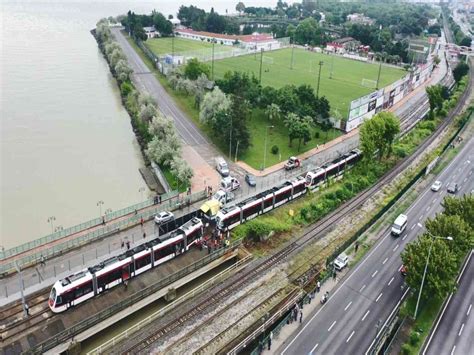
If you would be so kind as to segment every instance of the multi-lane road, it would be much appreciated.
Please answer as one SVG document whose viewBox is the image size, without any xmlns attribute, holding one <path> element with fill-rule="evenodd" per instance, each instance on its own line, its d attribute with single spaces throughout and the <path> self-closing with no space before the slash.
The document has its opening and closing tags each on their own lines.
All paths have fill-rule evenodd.
<svg viewBox="0 0 474 355">
<path fill-rule="evenodd" d="M 424 225 L 424 221 L 442 210 L 441 203 L 446 194 L 446 185 L 455 181 L 460 187 L 458 195 L 471 192 L 474 184 L 474 139 L 470 139 L 451 163 L 435 178 L 442 181 L 443 185 L 439 192 L 432 192 L 429 185 L 406 212 L 408 216 L 408 227 L 399 238 L 391 237 L 388 226 L 384 234 L 368 254 L 343 279 L 326 304 L 309 316 L 303 326 L 284 343 L 277 351 L 282 354 L 309 354 L 314 353 L 337 354 L 365 353 L 373 344 L 376 334 L 380 332 L 391 314 L 407 293 L 402 276 L 400 274 L 401 260 L 400 255 L 406 244 L 414 240 L 422 231 L 418 224 Z"/>
<path fill-rule="evenodd" d="M 474 311 L 473 307 L 474 301 L 474 268 L 473 253 L 471 252 L 468 260 L 460 276 L 457 281 L 457 291 L 449 297 L 440 317 L 422 353 L 423 355 L 452 354 L 467 354 L 472 353 L 474 346 L 474 341 L 473 337 L 474 333 Z"/>
</svg>

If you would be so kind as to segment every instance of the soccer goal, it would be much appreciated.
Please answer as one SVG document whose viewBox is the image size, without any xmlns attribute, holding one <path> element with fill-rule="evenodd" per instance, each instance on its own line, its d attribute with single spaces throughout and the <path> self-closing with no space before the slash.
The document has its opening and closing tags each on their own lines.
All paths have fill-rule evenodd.
<svg viewBox="0 0 474 355">
<path fill-rule="evenodd" d="M 272 57 L 264 56 L 263 55 L 262 61 L 263 59 L 263 63 L 270 64 L 274 64 L 274 59 Z"/>
<path fill-rule="evenodd" d="M 363 78 L 361 84 L 361 86 L 369 88 L 374 89 L 377 87 L 377 81 Z"/>
</svg>

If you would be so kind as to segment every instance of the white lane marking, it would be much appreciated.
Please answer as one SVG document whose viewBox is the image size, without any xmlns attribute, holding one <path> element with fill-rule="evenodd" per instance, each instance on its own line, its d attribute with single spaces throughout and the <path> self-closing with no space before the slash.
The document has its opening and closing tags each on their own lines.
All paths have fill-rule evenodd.
<svg viewBox="0 0 474 355">
<path fill-rule="evenodd" d="M 317 343 L 311 350 L 309 354 L 310 355 L 316 350 L 319 345 L 319 343 Z"/>
<path fill-rule="evenodd" d="M 378 272 L 378 270 L 376 270 L 372 275 L 372 279 Z"/>
<path fill-rule="evenodd" d="M 470 304 L 468 310 L 466 314 L 466 316 L 469 316 L 472 306 L 472 304 Z"/>
<path fill-rule="evenodd" d="M 330 327 L 328 328 L 328 332 L 330 332 L 333 327 L 336 323 L 338 321 L 334 321 Z"/>
<path fill-rule="evenodd" d="M 419 219 L 421 222 L 422 217 L 423 219 L 423 215 L 424 214 L 420 215 Z"/>
<path fill-rule="evenodd" d="M 349 308 L 352 303 L 352 300 L 351 303 L 350 301 L 344 309 L 345 312 L 348 308 Z"/>
<path fill-rule="evenodd" d="M 430 210 L 430 206 L 428 206 L 425 211 L 428 212 Z"/>
<path fill-rule="evenodd" d="M 409 229 L 413 230 L 415 227 L 415 225 L 414 225 Z"/>
<path fill-rule="evenodd" d="M 467 180 L 467 176 L 463 181 L 464 184 Z"/>
<path fill-rule="evenodd" d="M 361 321 L 364 321 L 367 316 L 370 312 L 370 310 L 367 310 L 367 311 L 363 317 Z"/>
<path fill-rule="evenodd" d="M 402 241 L 406 239 L 407 235 L 406 233 L 402 238 Z"/>
<path fill-rule="evenodd" d="M 394 247 L 393 252 L 395 252 L 395 251 L 399 246 L 399 244 L 398 244 Z"/>
<path fill-rule="evenodd" d="M 383 265 L 388 261 L 388 257 L 383 261 Z"/>
<path fill-rule="evenodd" d="M 378 301 L 381 297 L 383 294 L 384 293 L 380 293 L 378 297 L 376 298 L 375 302 L 379 302 Z"/>
<path fill-rule="evenodd" d="M 360 292 L 364 291 L 362 290 L 367 286 L 365 284 L 361 287 Z"/>
<path fill-rule="evenodd" d="M 354 335 L 355 331 L 353 330 L 349 336 L 346 341 L 346 343 L 349 342 L 353 335 Z"/>
<path fill-rule="evenodd" d="M 393 282 L 394 278 L 393 276 L 389 282 L 388 281 L 388 285 L 389 287 L 392 282 Z"/>
<path fill-rule="evenodd" d="M 400 272 L 403 266 L 403 264 L 399 267 L 398 271 Z"/>
<path fill-rule="evenodd" d="M 456 345 L 454 345 L 450 354 L 453 355 L 455 351 L 456 347 Z"/>
<path fill-rule="evenodd" d="M 461 326 L 460 330 L 459 331 L 458 336 L 461 336 L 464 326 L 464 322 Z"/>
</svg>

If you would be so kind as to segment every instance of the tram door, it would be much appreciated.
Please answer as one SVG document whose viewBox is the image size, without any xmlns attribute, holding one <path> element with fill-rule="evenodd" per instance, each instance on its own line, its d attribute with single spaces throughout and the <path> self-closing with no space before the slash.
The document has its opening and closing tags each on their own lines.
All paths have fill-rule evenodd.
<svg viewBox="0 0 474 355">
<path fill-rule="evenodd" d="M 122 267 L 122 278 L 123 280 L 127 280 L 130 279 L 130 264 L 128 264 Z"/>
</svg>

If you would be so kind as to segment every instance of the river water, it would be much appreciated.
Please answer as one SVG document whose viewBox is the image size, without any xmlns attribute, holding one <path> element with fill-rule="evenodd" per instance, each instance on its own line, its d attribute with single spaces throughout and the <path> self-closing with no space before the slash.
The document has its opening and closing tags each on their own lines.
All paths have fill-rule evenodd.
<svg viewBox="0 0 474 355">
<path fill-rule="evenodd" d="M 175 14 L 180 4 L 172 1 L 146 2 L 142 1 L 31 0 L 27 1 L 1 1 L 1 20 L 2 26 L 0 37 L 1 52 L 0 87 L 0 247 L 9 248 L 49 234 L 54 228 L 71 226 L 96 217 L 108 209 L 115 210 L 141 201 L 150 191 L 140 192 L 141 188 L 146 186 L 138 170 L 143 162 L 127 113 L 122 107 L 117 87 L 90 31 L 100 18 L 126 13 L 130 9 L 138 13 L 150 13 L 153 8 L 166 14 Z M 219 13 L 233 12 L 237 1 L 196 0 L 192 4 L 209 10 L 212 5 Z M 248 6 L 275 6 L 276 0 L 245 1 Z M 46 220 L 54 216 L 53 226 Z M 104 201 L 103 205 L 97 206 L 98 201 Z"/>
</svg>

